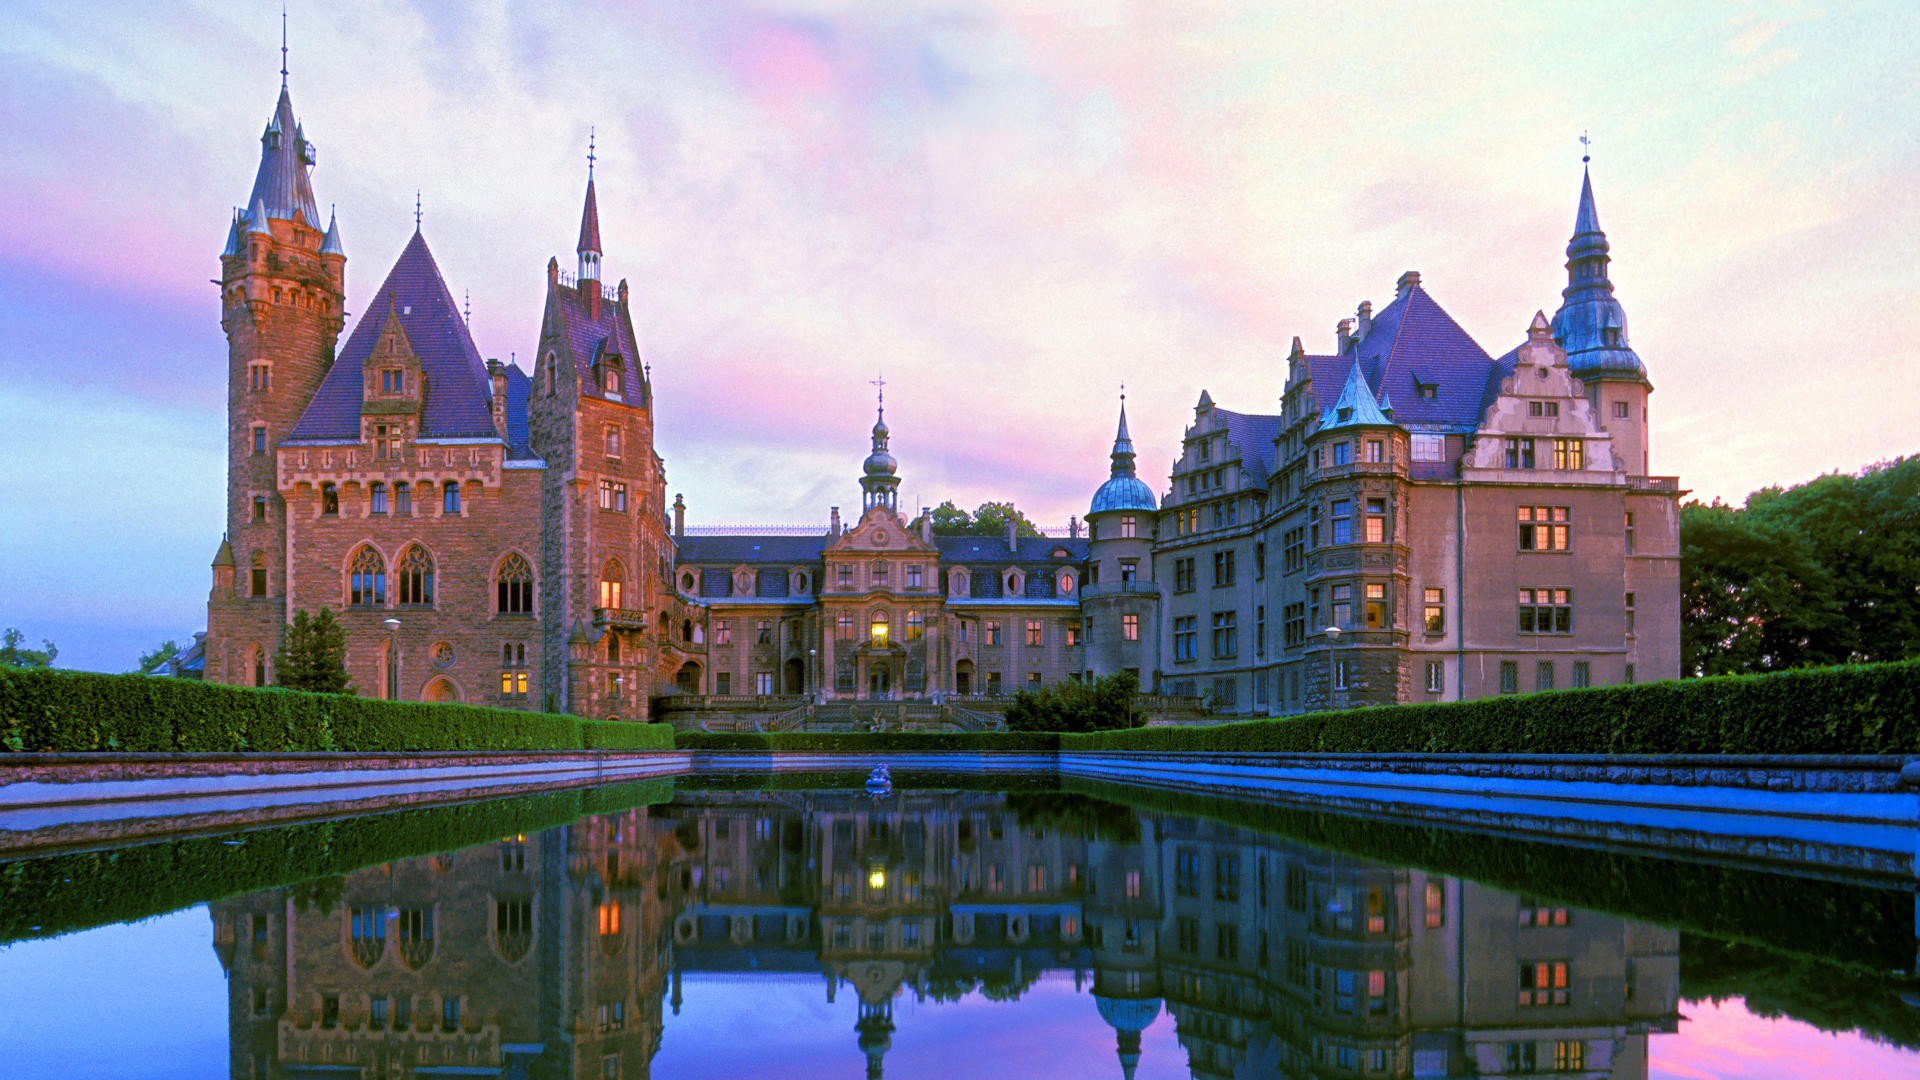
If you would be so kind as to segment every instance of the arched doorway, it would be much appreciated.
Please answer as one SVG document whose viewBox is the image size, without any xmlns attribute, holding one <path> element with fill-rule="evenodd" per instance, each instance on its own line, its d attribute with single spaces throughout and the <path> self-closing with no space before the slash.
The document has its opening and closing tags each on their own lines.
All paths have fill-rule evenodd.
<svg viewBox="0 0 1920 1080">
<path fill-rule="evenodd" d="M 784 666 L 783 693 L 791 695 L 797 695 L 805 692 L 805 670 L 802 661 L 797 658 L 787 660 Z"/>
<path fill-rule="evenodd" d="M 961 660 L 956 665 L 955 672 L 954 693 L 961 696 L 968 696 L 974 693 L 974 663 L 970 660 Z"/>
<path fill-rule="evenodd" d="M 422 700 L 431 703 L 457 703 L 460 699 L 459 691 L 453 682 L 445 676 L 437 676 L 429 682 L 423 690 Z"/>
<path fill-rule="evenodd" d="M 697 662 L 687 661 L 678 671 L 675 678 L 676 687 L 681 693 L 690 694 L 697 694 L 701 692 L 702 680 L 701 666 Z"/>
</svg>

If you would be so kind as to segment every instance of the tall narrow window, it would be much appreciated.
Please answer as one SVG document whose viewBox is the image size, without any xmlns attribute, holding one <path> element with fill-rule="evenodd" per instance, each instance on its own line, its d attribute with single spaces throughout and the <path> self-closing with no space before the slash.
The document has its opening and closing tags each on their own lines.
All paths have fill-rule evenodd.
<svg viewBox="0 0 1920 1080">
<path fill-rule="evenodd" d="M 1385 587 L 1384 583 L 1369 583 L 1364 586 L 1365 606 L 1365 625 L 1369 628 L 1376 629 L 1388 626 L 1390 622 Z"/>
<path fill-rule="evenodd" d="M 411 484 L 406 481 L 400 481 L 395 483 L 395 513 L 399 516 L 412 516 L 412 495 Z"/>
<path fill-rule="evenodd" d="M 350 565 L 349 584 L 349 606 L 384 606 L 386 599 L 386 578 L 384 562 L 377 551 L 371 547 L 362 547 L 355 555 Z"/>
<path fill-rule="evenodd" d="M 890 637 L 890 615 L 886 609 L 876 609 L 870 615 L 870 640 L 873 645 L 883 647 L 889 643 Z"/>
<path fill-rule="evenodd" d="M 621 458 L 623 454 L 623 433 L 621 428 L 611 426 L 605 429 L 605 454 L 608 458 L 617 459 Z"/>
<path fill-rule="evenodd" d="M 1128 613 L 1122 615 L 1123 640 L 1131 642 L 1139 640 L 1139 614 Z"/>
<path fill-rule="evenodd" d="M 461 510 L 461 502 L 460 489 L 458 483 L 453 481 L 446 481 L 443 486 L 443 514 L 459 514 Z"/>
<path fill-rule="evenodd" d="M 1635 516 L 1633 512 L 1626 512 L 1624 516 L 1624 549 L 1626 554 L 1634 554 L 1636 549 Z"/>
<path fill-rule="evenodd" d="M 1625 617 L 1625 633 L 1629 636 L 1634 636 L 1637 632 L 1636 601 L 1636 594 L 1628 591 L 1625 595 L 1624 611 Z"/>
<path fill-rule="evenodd" d="M 252 500 L 253 514 L 253 520 L 257 522 L 265 522 L 268 518 L 268 504 L 265 496 L 254 496 Z"/>
<path fill-rule="evenodd" d="M 1572 686 L 1576 688 L 1584 688 L 1591 685 L 1591 666 L 1589 661 L 1575 661 L 1572 666 Z"/>
<path fill-rule="evenodd" d="M 375 515 L 386 515 L 388 511 L 388 495 L 386 483 L 376 481 L 369 484 L 369 513 Z"/>
<path fill-rule="evenodd" d="M 1350 500 L 1333 500 L 1330 506 L 1331 530 L 1330 542 L 1334 544 L 1343 544 L 1352 542 L 1351 526 L 1352 504 Z"/>
<path fill-rule="evenodd" d="M 1535 465 L 1535 440 L 1531 438 L 1510 438 L 1505 439 L 1505 467 L 1509 469 L 1533 469 Z"/>
<path fill-rule="evenodd" d="M 529 614 L 533 611 L 534 593 L 531 567 L 525 558 L 517 553 L 509 556 L 501 565 L 496 580 L 496 608 L 498 614 Z"/>
<path fill-rule="evenodd" d="M 323 516 L 335 516 L 339 514 L 339 499 L 337 487 L 331 482 L 323 482 L 321 486 L 321 512 Z"/>
<path fill-rule="evenodd" d="M 924 635 L 924 615 L 917 610 L 908 612 L 906 616 L 906 640 L 913 641 L 921 640 Z"/>
<path fill-rule="evenodd" d="M 1350 585 L 1340 584 L 1331 586 L 1331 605 L 1332 625 L 1345 628 L 1352 625 L 1352 594 Z"/>
<path fill-rule="evenodd" d="M 268 572 L 266 558 L 263 553 L 257 552 L 252 556 L 250 568 L 250 587 L 249 594 L 253 597 L 266 597 L 268 593 Z"/>
<path fill-rule="evenodd" d="M 1122 538 L 1134 538 L 1137 533 L 1137 520 L 1134 514 L 1123 514 L 1120 519 L 1120 534 Z"/>
<path fill-rule="evenodd" d="M 619 560 L 610 560 L 603 569 L 599 586 L 600 607 L 606 609 L 623 609 L 624 575 L 624 568 Z"/>
<path fill-rule="evenodd" d="M 1440 693 L 1444 688 L 1444 661 L 1438 660 L 1428 660 L 1425 664 L 1425 690 L 1430 693 Z"/>
<path fill-rule="evenodd" d="M 1365 541 L 1369 543 L 1380 543 L 1385 541 L 1387 537 L 1386 523 L 1387 501 L 1383 498 L 1368 498 L 1366 502 Z"/>
<path fill-rule="evenodd" d="M 1584 470 L 1584 442 L 1579 439 L 1557 439 L 1553 439 L 1554 467 L 1561 470 Z"/>
<path fill-rule="evenodd" d="M 1423 621 L 1426 632 L 1432 634 L 1445 633 L 1446 624 L 1444 598 L 1444 589 L 1428 587 L 1423 589 Z"/>
<path fill-rule="evenodd" d="M 1547 691 L 1555 688 L 1555 668 L 1553 662 L 1549 660 L 1543 660 L 1536 663 L 1536 691 Z"/>
<path fill-rule="evenodd" d="M 269 362 L 254 362 L 249 364 L 249 390 L 256 392 L 263 392 L 269 390 L 271 386 L 271 368 Z"/>
<path fill-rule="evenodd" d="M 255 456 L 264 455 L 267 451 L 267 429 L 265 425 L 254 425 L 251 430 L 251 451 Z"/>
<path fill-rule="evenodd" d="M 409 548 L 403 556 L 399 565 L 399 603 L 403 605 L 428 606 L 434 604 L 435 571 L 432 559 L 422 547 L 416 545 Z"/>
</svg>

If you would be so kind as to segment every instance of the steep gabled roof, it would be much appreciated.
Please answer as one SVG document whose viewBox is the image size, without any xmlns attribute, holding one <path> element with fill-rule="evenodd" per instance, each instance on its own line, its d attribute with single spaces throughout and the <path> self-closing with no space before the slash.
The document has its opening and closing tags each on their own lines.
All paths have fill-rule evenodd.
<svg viewBox="0 0 1920 1080">
<path fill-rule="evenodd" d="M 505 417 L 509 460 L 527 460 L 537 458 L 530 446 L 530 429 L 529 416 L 532 380 L 529 375 L 521 371 L 516 364 L 508 364 L 504 370 L 506 385 Z"/>
<path fill-rule="evenodd" d="M 1337 400 L 1328 408 L 1322 410 L 1321 430 L 1352 426 L 1389 426 L 1394 423 L 1384 413 L 1368 384 L 1361 365 L 1357 363 L 1349 366 L 1347 379 Z"/>
<path fill-rule="evenodd" d="M 620 304 L 603 300 L 597 304 L 597 314 L 590 310 L 587 300 L 576 287 L 553 286 L 563 334 L 575 365 L 577 385 L 582 396 L 605 397 L 593 375 L 592 366 L 605 353 L 614 353 L 621 357 L 625 372 L 621 401 L 629 404 L 646 406 L 649 393 L 633 329 Z M 599 288 L 599 284 L 588 282 L 586 288 Z"/>
<path fill-rule="evenodd" d="M 295 117 L 287 88 L 283 85 L 274 114 L 262 136 L 262 157 L 247 204 L 250 208 L 261 204 L 270 218 L 292 220 L 297 210 L 308 227 L 318 229 L 322 226 L 307 170 L 315 158 L 314 148 L 305 140 L 303 131 Z"/>
<path fill-rule="evenodd" d="M 491 383 L 485 365 L 421 232 L 415 233 L 390 271 L 303 414 L 287 442 L 359 441 L 363 385 L 362 368 L 392 311 L 421 364 L 425 379 L 419 436 L 423 438 L 497 438 L 490 411 Z"/>
<path fill-rule="evenodd" d="M 1404 426 L 1437 426 L 1471 428 L 1478 422 L 1491 357 L 1416 283 L 1407 288 L 1372 319 L 1368 335 L 1345 356 L 1307 356 L 1316 396 L 1323 408 L 1329 403 L 1332 387 L 1346 385 L 1350 369 L 1357 363 L 1376 398 L 1390 398 L 1396 406 L 1393 421 Z M 1435 388 L 1436 396 L 1428 399 L 1419 392 L 1421 384 Z"/>
<path fill-rule="evenodd" d="M 1213 411 L 1222 417 L 1225 423 L 1230 441 L 1241 454 L 1242 466 L 1256 486 L 1264 486 L 1273 469 L 1277 452 L 1276 439 L 1283 425 L 1281 416 L 1275 415 L 1237 413 L 1216 406 Z"/>
</svg>

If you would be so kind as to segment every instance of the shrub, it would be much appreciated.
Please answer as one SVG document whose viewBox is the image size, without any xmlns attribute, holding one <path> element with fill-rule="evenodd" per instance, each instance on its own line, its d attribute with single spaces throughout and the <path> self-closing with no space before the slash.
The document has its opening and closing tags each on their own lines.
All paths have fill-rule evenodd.
<svg viewBox="0 0 1920 1080">
<path fill-rule="evenodd" d="M 992 752 L 1052 754 L 1060 749 L 1060 736 L 1053 733 L 1007 733 L 985 732 L 940 733 L 885 732 L 873 733 L 815 733 L 793 732 L 761 733 L 713 733 L 681 731 L 675 734 L 675 746 L 686 750 L 725 751 L 852 753 Z"/>
<path fill-rule="evenodd" d="M 1203 726 L 1158 727 L 1063 736 L 1062 748 L 1074 751 L 1113 750 L 1254 752 L 1637 754 L 1906 754 L 1920 752 L 1920 660 L 1530 694 L 1443 704 L 1388 706 Z"/>
<path fill-rule="evenodd" d="M 0 748 L 13 751 L 272 752 L 330 751 L 361 752 L 457 751 L 666 750 L 673 744 L 666 726 L 583 720 L 574 716 L 452 704 L 391 701 L 278 689 L 248 688 L 146 676 L 0 669 Z"/>
<path fill-rule="evenodd" d="M 1005 714 L 1008 730 L 1015 731 L 1086 732 L 1138 727 L 1146 723 L 1146 715 L 1132 707 L 1139 680 L 1129 672 L 1089 680 L 1058 683 L 1038 689 L 1021 689 L 1009 704 Z"/>
</svg>

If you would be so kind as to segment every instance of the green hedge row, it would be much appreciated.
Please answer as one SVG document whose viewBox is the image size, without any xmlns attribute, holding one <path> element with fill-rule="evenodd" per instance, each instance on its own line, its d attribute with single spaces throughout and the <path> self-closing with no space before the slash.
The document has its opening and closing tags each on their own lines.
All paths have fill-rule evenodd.
<svg viewBox="0 0 1920 1080">
<path fill-rule="evenodd" d="M 0 749 L 11 751 L 231 752 L 521 750 L 665 750 L 673 745 L 668 726 L 586 720 L 574 716 L 452 704 L 404 702 L 266 688 L 248 688 L 149 676 L 0 668 Z"/>
<path fill-rule="evenodd" d="M 1061 736 L 1064 750 L 1422 753 L 1685 754 L 1920 754 L 1920 660 L 1874 665 L 1855 665 L 1489 698 L 1457 703 L 1389 706 L 1202 726 L 1157 727 Z"/>
<path fill-rule="evenodd" d="M 0 942 L 44 937 L 162 914 L 194 904 L 408 858 L 458 849 L 508 836 L 562 826 L 586 816 L 671 801 L 675 789 L 672 780 L 649 780 L 542 793 L 484 802 L 422 808 L 269 828 L 235 834 L 184 837 L 137 846 L 31 858 L 0 864 Z"/>
<path fill-rule="evenodd" d="M 675 744 L 680 750 L 727 751 L 783 751 L 845 753 L 1002 752 L 1051 754 L 1061 749 L 1062 736 L 1056 733 L 1009 733 L 981 732 L 935 733 L 890 732 L 832 733 L 779 732 L 771 733 L 715 733 L 680 731 L 675 733 Z"/>
</svg>

